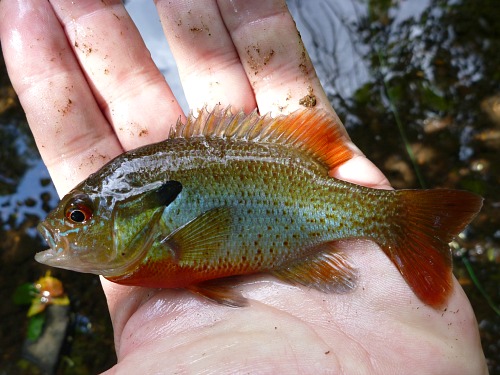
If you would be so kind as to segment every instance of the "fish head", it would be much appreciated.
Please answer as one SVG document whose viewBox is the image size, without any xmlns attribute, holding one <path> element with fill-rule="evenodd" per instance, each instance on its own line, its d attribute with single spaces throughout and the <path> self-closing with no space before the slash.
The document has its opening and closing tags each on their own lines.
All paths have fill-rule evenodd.
<svg viewBox="0 0 500 375">
<path fill-rule="evenodd" d="M 163 210 L 176 199 L 182 190 L 182 186 L 178 181 L 155 182 L 138 186 L 130 184 L 102 183 L 89 180 L 81 184 L 63 198 L 59 204 L 37 228 L 51 248 L 35 255 L 36 261 L 51 266 L 80 272 L 97 274 L 109 277 L 120 276 L 132 271 L 146 256 L 153 243 L 161 237 L 160 227 Z M 106 181 L 103 179 L 92 178 L 98 181 Z"/>
<path fill-rule="evenodd" d="M 110 212 L 102 198 L 97 194 L 91 194 L 78 190 L 74 190 L 63 198 L 57 207 L 38 225 L 38 229 L 49 245 L 50 249 L 36 254 L 35 259 L 39 262 L 51 266 L 88 273 L 101 274 L 106 273 L 116 254 L 113 241 L 113 224 L 110 218 Z"/>
</svg>

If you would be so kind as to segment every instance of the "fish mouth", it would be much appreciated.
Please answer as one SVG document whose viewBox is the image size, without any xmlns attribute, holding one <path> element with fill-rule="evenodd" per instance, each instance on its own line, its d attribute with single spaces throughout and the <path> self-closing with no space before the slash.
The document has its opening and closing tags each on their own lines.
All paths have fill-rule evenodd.
<svg viewBox="0 0 500 375">
<path fill-rule="evenodd" d="M 37 229 L 42 236 L 46 241 L 48 243 L 49 247 L 54 248 L 56 247 L 56 243 L 54 237 L 54 236 L 48 227 L 43 223 L 39 223 L 37 227 Z"/>
<path fill-rule="evenodd" d="M 49 245 L 50 249 L 36 253 L 35 256 L 35 260 L 40 263 L 52 266 L 63 268 L 65 261 L 64 250 L 68 247 L 67 239 L 57 236 L 57 239 L 54 234 L 44 223 L 40 223 L 37 228 L 40 233 Z"/>
<path fill-rule="evenodd" d="M 56 252 L 52 249 L 48 249 L 37 253 L 35 255 L 35 259 L 37 262 L 51 266 L 56 266 L 57 264 L 57 256 Z"/>
<path fill-rule="evenodd" d="M 40 223 L 37 228 L 50 247 L 50 249 L 39 252 L 34 255 L 36 261 L 45 265 L 75 271 L 96 274 L 106 274 L 107 271 L 106 262 L 89 261 L 84 258 L 89 249 L 76 247 L 76 244 L 71 244 L 66 236 L 60 234 L 59 230 L 53 230 L 45 223 Z"/>
</svg>

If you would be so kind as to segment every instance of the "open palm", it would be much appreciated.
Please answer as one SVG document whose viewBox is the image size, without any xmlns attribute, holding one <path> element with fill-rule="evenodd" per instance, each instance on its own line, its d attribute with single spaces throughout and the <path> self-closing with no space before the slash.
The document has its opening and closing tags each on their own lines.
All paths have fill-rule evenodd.
<svg viewBox="0 0 500 375">
<path fill-rule="evenodd" d="M 393 265 L 376 245 L 367 241 L 349 241 L 342 245 L 359 269 L 360 283 L 354 292 L 343 295 L 328 294 L 285 284 L 263 274 L 248 278 L 239 286 L 250 302 L 249 307 L 235 309 L 214 304 L 181 290 L 160 290 L 117 285 L 102 279 L 114 327 L 118 363 L 108 373 L 221 373 L 442 374 L 479 374 L 487 372 L 476 323 L 470 304 L 457 282 L 445 309 L 437 310 L 424 305 L 416 298 Z M 0 38 L 9 74 L 25 110 L 39 149 L 61 196 L 120 152 L 166 138 L 170 128 L 183 113 L 164 78 L 154 64 L 137 30 L 120 1 L 10 0 L 0 2 Z M 301 99 L 314 97 L 317 105 L 335 115 L 322 89 L 284 1 L 207 0 L 192 2 L 180 1 L 157 1 L 158 12 L 178 65 L 186 96 L 192 109 L 218 104 L 248 111 L 258 108 L 261 113 L 289 113 L 299 108 Z M 384 176 L 360 153 L 335 171 L 336 177 L 373 187 L 390 188 Z"/>
</svg>

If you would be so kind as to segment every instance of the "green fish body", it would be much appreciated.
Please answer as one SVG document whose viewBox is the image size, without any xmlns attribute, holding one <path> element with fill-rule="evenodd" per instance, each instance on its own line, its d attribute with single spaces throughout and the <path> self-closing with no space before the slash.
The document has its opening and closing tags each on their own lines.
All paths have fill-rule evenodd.
<svg viewBox="0 0 500 375">
<path fill-rule="evenodd" d="M 354 156 L 338 125 L 323 111 L 310 109 L 275 118 L 224 111 L 203 112 L 196 118 L 190 117 L 186 124 L 179 123 L 167 140 L 122 154 L 73 189 L 39 227 L 52 249 L 35 255 L 37 260 L 52 266 L 103 275 L 110 280 L 121 284 L 169 288 L 185 288 L 232 307 L 244 305 L 246 300 L 227 284 L 228 277 L 267 272 L 283 280 L 308 286 L 327 292 L 346 292 L 354 289 L 359 276 L 346 254 L 336 250 L 336 241 L 353 238 L 367 238 L 376 242 L 390 258 L 419 298 L 431 306 L 442 306 L 451 289 L 451 255 L 448 243 L 477 215 L 483 199 L 471 193 L 453 190 L 378 190 L 360 186 L 330 177 L 328 172 Z"/>
</svg>

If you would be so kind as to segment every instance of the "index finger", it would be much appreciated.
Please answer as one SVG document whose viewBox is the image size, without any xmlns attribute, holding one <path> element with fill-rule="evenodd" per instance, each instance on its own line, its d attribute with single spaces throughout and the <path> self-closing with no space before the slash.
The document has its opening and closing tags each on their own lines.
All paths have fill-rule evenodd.
<svg viewBox="0 0 500 375">
<path fill-rule="evenodd" d="M 87 1 L 71 2 L 28 0 L 1 2 L 0 9 L 3 21 L 0 26 L 0 34 L 6 62 L 12 81 L 21 101 L 42 157 L 50 172 L 59 194 L 63 194 L 110 159 L 126 150 L 163 139 L 167 136 L 170 127 L 182 115 L 182 111 L 164 79 L 154 64 L 134 24 L 119 1 L 103 2 Z"/>
<path fill-rule="evenodd" d="M 123 150 L 96 103 L 77 62 L 72 54 L 63 30 L 56 18 L 49 3 L 45 1 L 28 1 L 21 0 L 0 3 L 0 13 L 3 20 L 0 24 L 0 36 L 6 64 L 14 87 L 24 109 L 39 150 L 45 163 L 60 194 L 64 193 L 84 177 L 98 169 L 103 163 Z"/>
<path fill-rule="evenodd" d="M 91 0 L 80 0 L 70 4 L 65 0 L 52 0 L 51 3 L 58 18 L 64 27 L 66 37 L 87 79 L 89 88 L 92 92 L 99 107 L 114 130 L 124 150 L 155 142 L 166 138 L 171 126 L 183 114 L 179 105 L 165 79 L 153 61 L 151 55 L 134 23 L 120 0 L 99 1 Z"/>
</svg>

